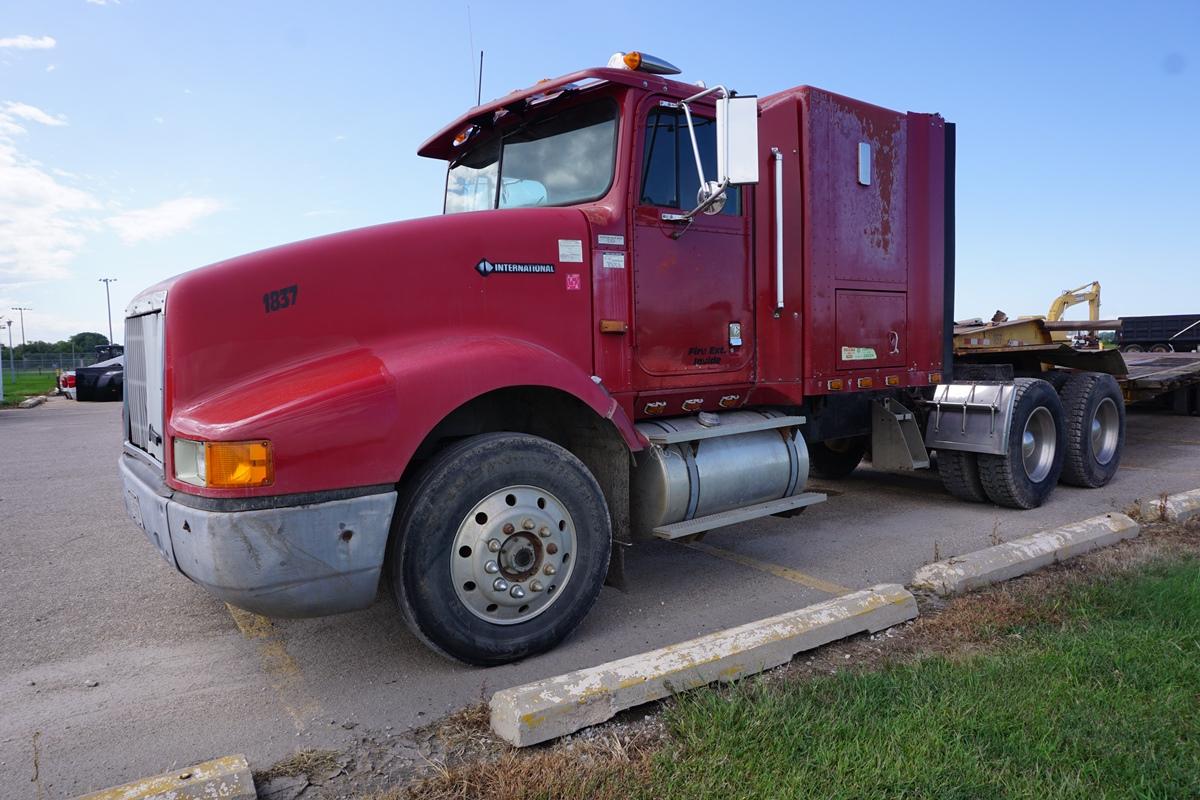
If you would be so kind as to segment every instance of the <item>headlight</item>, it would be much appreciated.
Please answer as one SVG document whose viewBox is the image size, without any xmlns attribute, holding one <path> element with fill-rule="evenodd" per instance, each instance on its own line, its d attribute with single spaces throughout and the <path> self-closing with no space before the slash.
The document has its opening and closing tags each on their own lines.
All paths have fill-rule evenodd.
<svg viewBox="0 0 1200 800">
<path fill-rule="evenodd" d="M 262 440 L 235 442 L 202 442 L 176 438 L 173 445 L 174 463 L 174 472 L 176 479 L 192 485 L 211 488 L 245 488 L 265 486 L 273 483 L 273 451 L 270 442 Z"/>
</svg>

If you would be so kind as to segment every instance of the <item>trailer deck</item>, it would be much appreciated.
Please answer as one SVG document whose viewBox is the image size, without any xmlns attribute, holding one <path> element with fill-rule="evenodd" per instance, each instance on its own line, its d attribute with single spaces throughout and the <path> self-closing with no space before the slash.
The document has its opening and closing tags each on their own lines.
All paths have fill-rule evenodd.
<svg viewBox="0 0 1200 800">
<path fill-rule="evenodd" d="M 1114 348 L 1104 349 L 1076 348 L 1067 343 L 1053 341 L 1051 330 L 1059 324 L 1033 317 L 987 323 L 977 320 L 956 324 L 954 330 L 954 356 L 963 362 L 982 364 L 1011 364 L 1018 370 L 1032 375 L 1052 367 L 1108 373 L 1117 379 L 1127 404 L 1156 402 L 1181 413 L 1200 414 L 1200 353 L 1172 353 L 1122 352 Z"/>
<path fill-rule="evenodd" d="M 1124 377 L 1118 376 L 1128 404 L 1142 402 L 1170 393 L 1190 388 L 1200 387 L 1200 353 L 1122 353 L 1128 371 Z"/>
</svg>

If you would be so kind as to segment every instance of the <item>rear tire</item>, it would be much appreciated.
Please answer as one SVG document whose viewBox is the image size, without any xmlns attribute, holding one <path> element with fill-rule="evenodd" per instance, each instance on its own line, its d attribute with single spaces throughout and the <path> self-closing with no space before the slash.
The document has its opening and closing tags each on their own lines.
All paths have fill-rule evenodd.
<svg viewBox="0 0 1200 800">
<path fill-rule="evenodd" d="M 1066 421 L 1067 444 L 1061 481 L 1067 484 L 1089 488 L 1099 488 L 1109 483 L 1118 469 L 1125 438 L 1125 410 L 1123 396 L 1115 379 L 1110 375 L 1099 373 L 1077 373 L 1066 383 L 1061 392 Z"/>
<path fill-rule="evenodd" d="M 1040 506 L 1055 487 L 1062 471 L 1066 446 L 1066 435 L 1062 402 L 1051 384 L 1041 379 L 1019 378 L 1015 382 L 1014 406 L 1006 453 L 1002 455 L 980 454 L 978 460 L 981 481 L 988 498 L 999 506 L 1028 509 Z"/>
<path fill-rule="evenodd" d="M 1121 351 L 1135 353 L 1145 352 L 1145 348 L 1140 344 L 1133 343 L 1121 346 Z"/>
<path fill-rule="evenodd" d="M 981 481 L 977 454 L 963 451 L 937 450 L 937 468 L 944 486 L 949 493 L 958 499 L 969 502 L 985 502 L 988 498 Z"/>
<path fill-rule="evenodd" d="M 851 474 L 861 462 L 866 450 L 866 436 L 858 436 L 813 443 L 809 443 L 808 447 L 810 463 L 810 472 L 813 476 L 825 479 L 842 479 Z"/>
<path fill-rule="evenodd" d="M 1154 353 L 1169 353 L 1174 352 L 1173 348 L 1170 344 L 1164 343 L 1157 343 L 1149 347 L 1149 352 Z"/>
<path fill-rule="evenodd" d="M 608 567 L 611 548 L 611 524 L 605 498 L 595 479 L 579 459 L 563 448 L 542 438 L 516 433 L 489 433 L 468 438 L 446 448 L 425 465 L 404 491 L 392 535 L 389 558 L 391 587 L 407 626 L 431 648 L 454 659 L 477 665 L 494 665 L 514 661 L 555 647 L 578 626 L 599 595 Z"/>
</svg>

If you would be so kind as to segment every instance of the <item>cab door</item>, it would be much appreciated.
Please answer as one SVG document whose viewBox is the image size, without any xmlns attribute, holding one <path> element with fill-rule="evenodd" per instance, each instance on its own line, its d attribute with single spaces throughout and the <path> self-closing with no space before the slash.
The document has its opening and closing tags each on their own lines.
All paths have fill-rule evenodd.
<svg viewBox="0 0 1200 800">
<path fill-rule="evenodd" d="M 635 147 L 632 267 L 634 284 L 634 385 L 640 391 L 746 383 L 753 381 L 754 325 L 749 223 L 740 189 L 731 189 L 722 213 L 697 216 L 691 224 L 680 221 L 680 216 L 694 208 L 700 183 L 685 118 L 677 103 L 652 97 L 638 110 L 643 132 L 640 149 Z M 706 180 L 716 178 L 716 127 L 710 111 L 692 110 L 697 143 L 701 151 Z"/>
</svg>

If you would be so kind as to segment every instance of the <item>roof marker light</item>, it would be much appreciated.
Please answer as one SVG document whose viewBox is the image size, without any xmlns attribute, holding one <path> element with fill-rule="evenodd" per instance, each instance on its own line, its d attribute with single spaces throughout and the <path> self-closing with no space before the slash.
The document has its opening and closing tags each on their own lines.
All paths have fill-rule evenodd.
<svg viewBox="0 0 1200 800">
<path fill-rule="evenodd" d="M 611 68 L 635 70 L 658 75 L 670 75 L 679 74 L 681 70 L 669 62 L 640 51 L 631 51 L 627 53 L 619 52 L 614 54 L 610 59 L 607 66 Z"/>
</svg>

